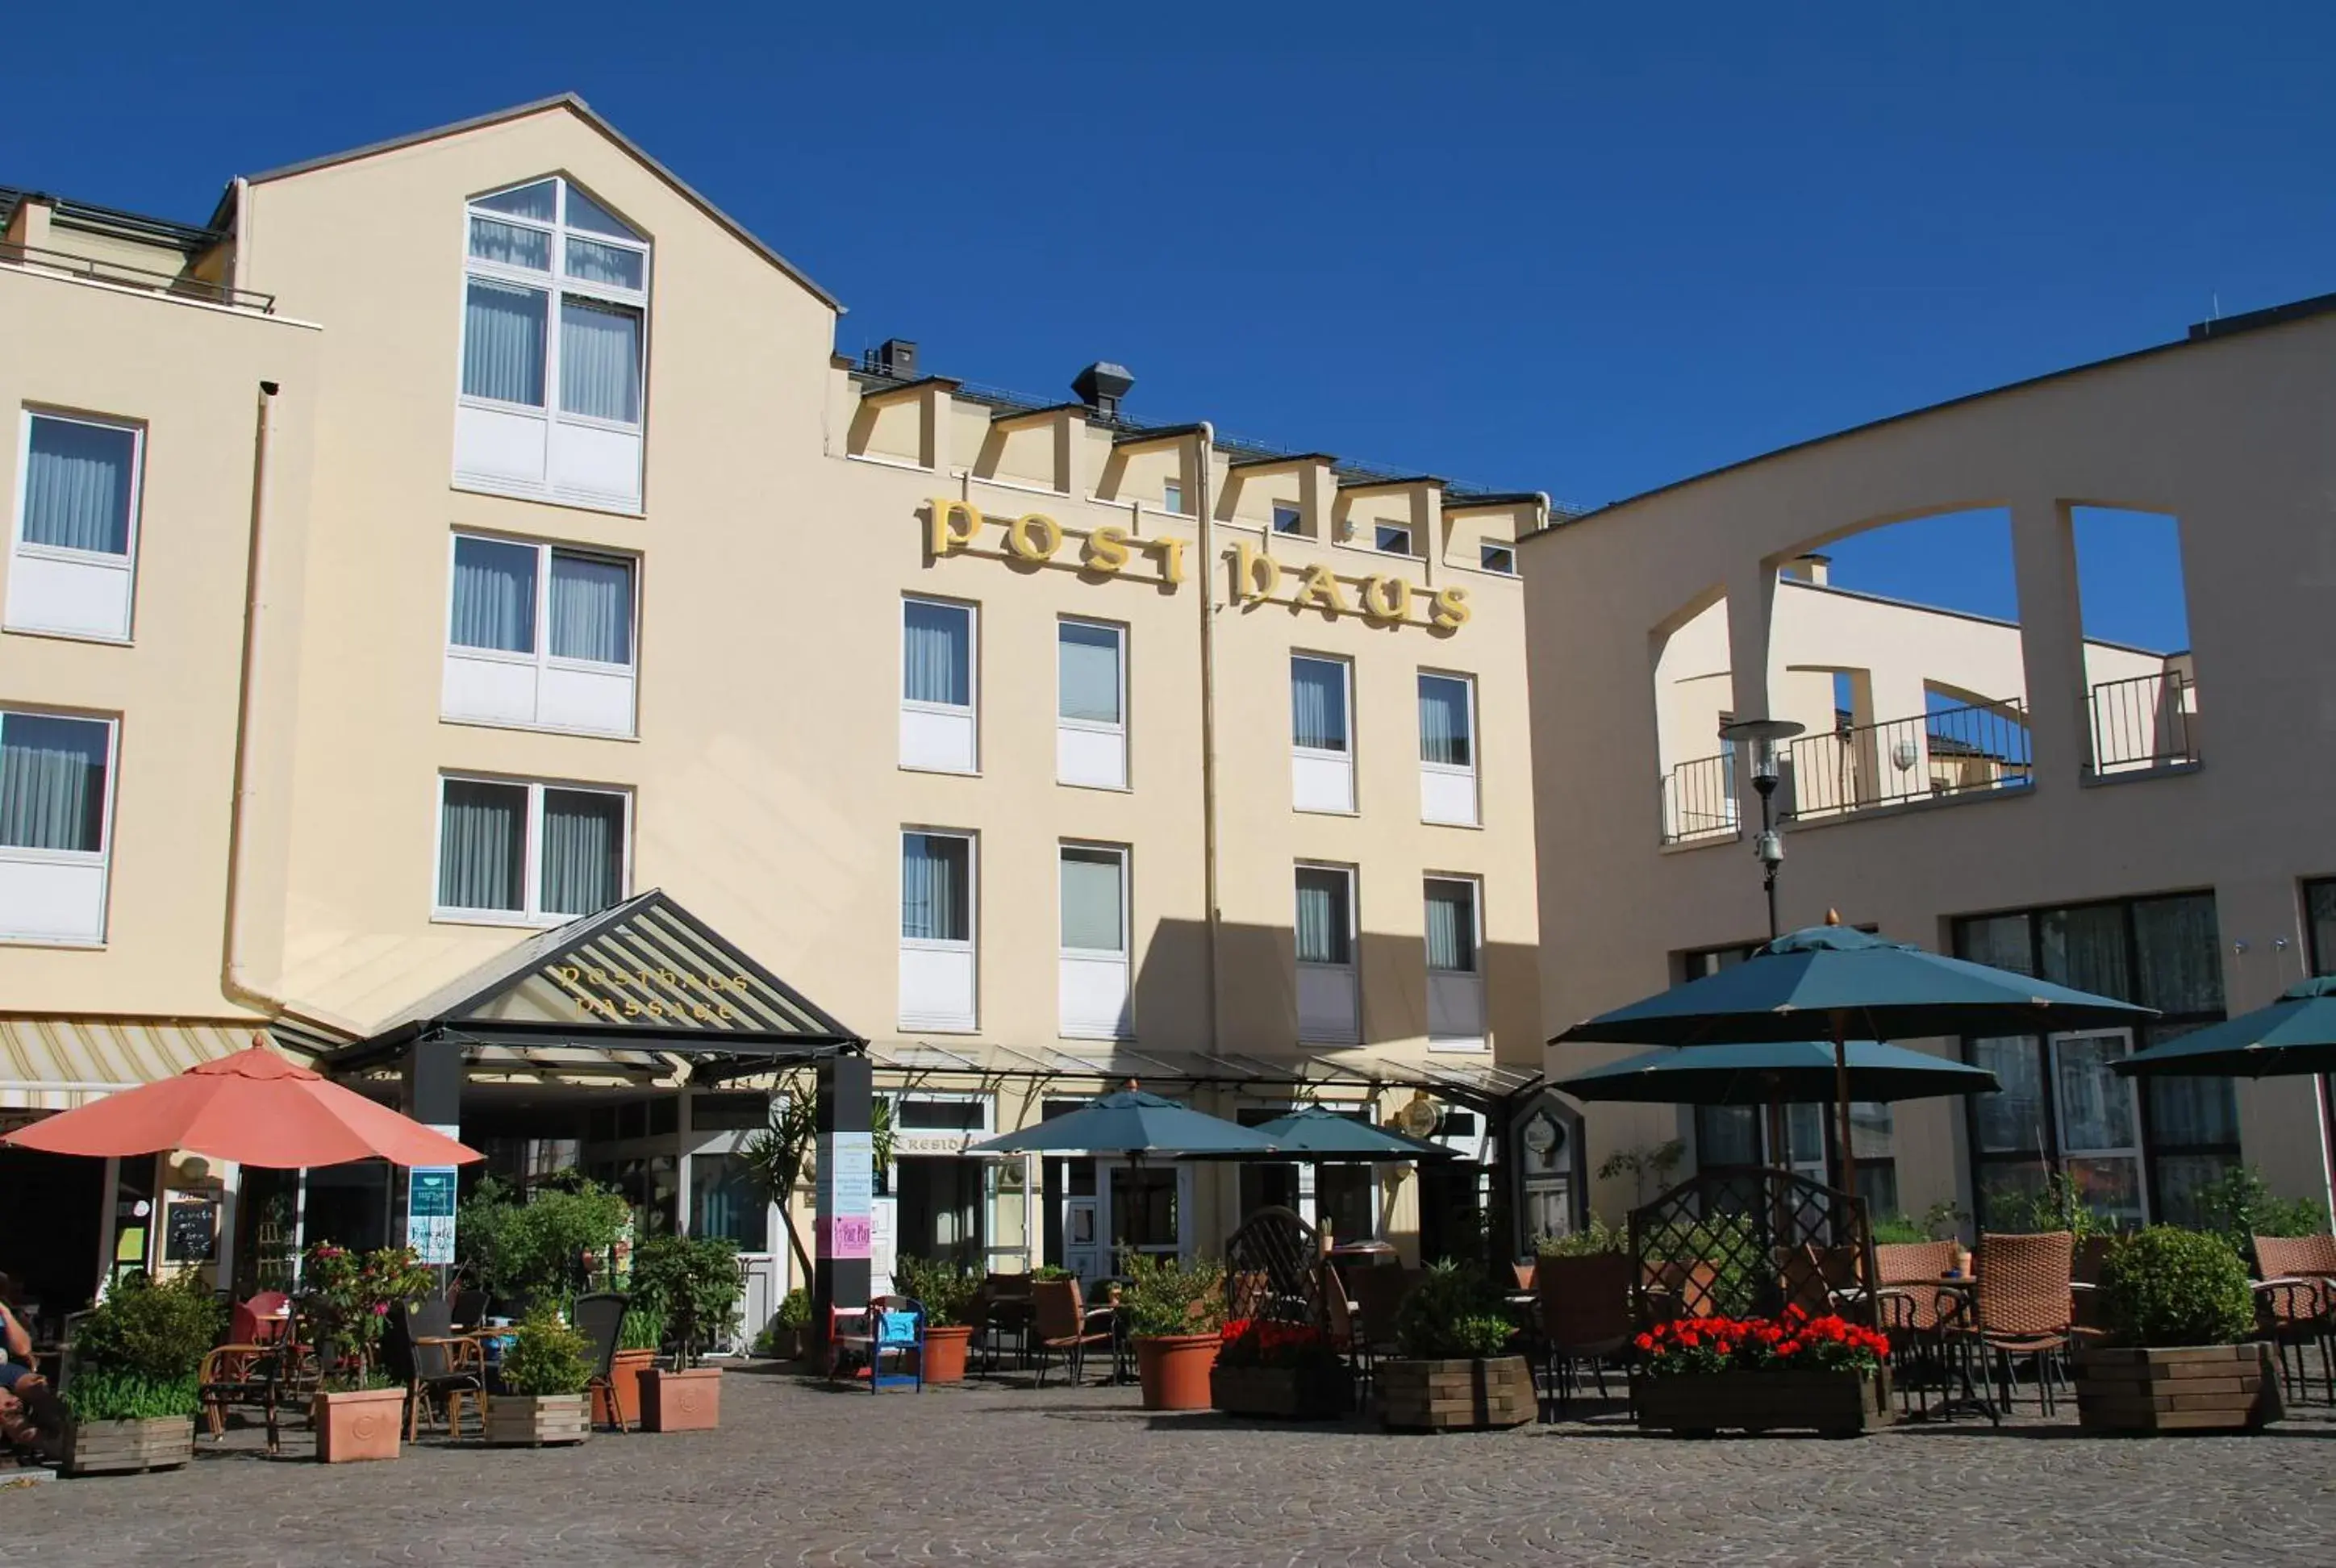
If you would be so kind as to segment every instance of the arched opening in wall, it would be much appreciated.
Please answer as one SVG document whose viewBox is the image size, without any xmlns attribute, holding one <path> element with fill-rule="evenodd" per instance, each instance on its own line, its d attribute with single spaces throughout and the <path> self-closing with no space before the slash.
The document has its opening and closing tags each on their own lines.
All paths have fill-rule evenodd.
<svg viewBox="0 0 2336 1568">
<path fill-rule="evenodd" d="M 1930 514 L 1844 534 L 1782 568 L 1771 619 L 1771 715 L 1803 724 L 1806 732 L 1789 744 L 1785 811 L 1796 821 L 1819 821 L 1886 806 L 2025 787 L 2033 781 L 2033 762 L 2008 509 L 1980 508 Z"/>
<path fill-rule="evenodd" d="M 2088 711 L 2089 771 L 2098 777 L 2195 764 L 2197 701 L 2188 634 L 2185 586 L 2181 567 L 2178 519 L 2167 514 L 2107 507 L 2071 507 Z"/>
<path fill-rule="evenodd" d="M 1741 831 L 1731 749 L 1719 739 L 1719 729 L 1732 718 L 1734 706 L 1727 598 L 1714 589 L 1692 601 L 1652 633 L 1661 841 L 1666 844 L 1734 839 Z"/>
</svg>

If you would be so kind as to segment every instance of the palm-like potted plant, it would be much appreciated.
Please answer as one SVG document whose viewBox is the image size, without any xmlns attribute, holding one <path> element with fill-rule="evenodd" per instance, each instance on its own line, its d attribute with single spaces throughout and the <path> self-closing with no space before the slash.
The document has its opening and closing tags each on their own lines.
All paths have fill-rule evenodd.
<svg viewBox="0 0 2336 1568">
<path fill-rule="evenodd" d="M 1533 1419 L 1538 1405 L 1529 1360 L 1511 1349 L 1517 1333 L 1502 1297 L 1478 1265 L 1445 1261 L 1428 1268 L 1397 1311 L 1395 1328 L 1397 1357 L 1378 1361 L 1373 1374 L 1383 1425 L 1391 1427 L 1443 1430 L 1515 1427 Z"/>
<path fill-rule="evenodd" d="M 659 1236 L 643 1244 L 635 1256 L 633 1283 L 636 1293 L 662 1306 L 666 1329 L 676 1348 L 672 1369 L 651 1368 L 640 1373 L 642 1422 L 647 1431 L 667 1431 L 710 1428 L 719 1424 L 720 1368 L 698 1366 L 698 1357 L 728 1329 L 745 1286 L 735 1242 L 725 1238 Z"/>
<path fill-rule="evenodd" d="M 2174 1430 L 2254 1430 L 2282 1414 L 2269 1345 L 2256 1342 L 2257 1319 L 2247 1271 L 2235 1251 L 2221 1236 L 2158 1225 L 2141 1231 L 2110 1249 L 2097 1289 L 2107 1329 L 2105 1344 L 2080 1348 L 2074 1358 L 2079 1420 L 2087 1428 L 2146 1432 Z"/>
<path fill-rule="evenodd" d="M 925 1312 L 922 1380 L 927 1383 L 956 1383 L 963 1380 L 969 1341 L 974 1328 L 970 1317 L 982 1283 L 980 1277 L 953 1262 L 907 1258 L 897 1261 L 893 1276 L 897 1290 L 917 1300 Z"/>
<path fill-rule="evenodd" d="M 425 1296 L 433 1281 L 412 1248 L 386 1248 L 362 1254 L 325 1241 L 309 1247 L 302 1262 L 302 1309 L 318 1343 L 320 1379 L 311 1407 L 318 1458 L 329 1464 L 398 1457 L 407 1394 L 381 1368 L 381 1347 L 390 1314 Z"/>
<path fill-rule="evenodd" d="M 74 1369 L 63 1398 L 69 1416 L 63 1464 L 68 1474 L 131 1471 L 185 1464 L 191 1457 L 193 1421 L 200 1409 L 200 1367 L 224 1323 L 223 1309 L 192 1272 L 159 1285 L 141 1272 L 122 1277 L 83 1321 L 74 1339 Z"/>
<path fill-rule="evenodd" d="M 500 1367 L 501 1379 L 505 1390 L 490 1399 L 485 1421 L 486 1441 L 501 1445 L 535 1445 L 584 1441 L 591 1433 L 587 1391 L 592 1372 L 590 1340 L 565 1321 L 549 1305 L 536 1308 L 521 1323 Z"/>
<path fill-rule="evenodd" d="M 1225 1315 L 1222 1266 L 1206 1258 L 1189 1262 L 1131 1252 L 1125 1260 L 1130 1281 L 1119 1302 L 1135 1350 L 1144 1408 L 1156 1410 L 1192 1410 L 1211 1407 L 1210 1375 L 1217 1358 Z"/>
</svg>

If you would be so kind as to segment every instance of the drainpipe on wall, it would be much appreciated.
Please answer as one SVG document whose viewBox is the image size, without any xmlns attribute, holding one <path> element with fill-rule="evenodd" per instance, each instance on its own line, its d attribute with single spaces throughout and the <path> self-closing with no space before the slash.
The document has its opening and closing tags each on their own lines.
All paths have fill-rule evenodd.
<svg viewBox="0 0 2336 1568">
<path fill-rule="evenodd" d="M 1213 440 L 1212 425 L 1202 421 L 1197 439 L 1198 470 L 1194 487 L 1198 504 L 1198 555 L 1202 713 L 1202 792 L 1203 810 L 1203 873 L 1205 994 L 1207 998 L 1207 1037 L 1212 1053 L 1221 1047 L 1219 937 L 1221 928 L 1216 766 L 1216 687 L 1213 617 L 1217 564 L 1214 555 L 1210 457 Z"/>
</svg>

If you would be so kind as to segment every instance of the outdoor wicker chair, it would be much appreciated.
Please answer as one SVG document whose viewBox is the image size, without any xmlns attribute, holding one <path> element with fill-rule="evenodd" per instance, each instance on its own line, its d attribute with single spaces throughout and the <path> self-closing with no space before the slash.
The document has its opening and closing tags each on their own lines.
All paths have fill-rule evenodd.
<svg viewBox="0 0 2336 1568">
<path fill-rule="evenodd" d="M 2010 1407 L 2014 1386 L 2014 1358 L 2024 1356 L 2032 1359 L 2040 1409 L 2048 1416 L 2054 1411 L 2055 1361 L 2068 1349 L 2073 1328 L 2073 1235 L 2066 1231 L 2030 1234 L 1982 1233 L 1976 1251 L 1970 1311 L 1955 1311 L 1951 1327 L 1978 1346 L 1992 1363 L 2004 1407 Z"/>
<path fill-rule="evenodd" d="M 2336 1402 L 2336 1356 L 2331 1356 L 2331 1337 L 2336 1337 L 2336 1237 L 2317 1235 L 2290 1238 L 2254 1236 L 2252 1242 L 2260 1279 L 2253 1286 L 2259 1332 L 2277 1348 L 2282 1380 L 2299 1399 L 2309 1388 L 2305 1349 L 2316 1345 L 2320 1351 L 2323 1383 L 2331 1402 Z M 2293 1351 L 2292 1372 L 2288 1359 Z"/>
<path fill-rule="evenodd" d="M 1093 1344 L 1114 1345 L 1115 1309 L 1110 1305 L 1086 1306 L 1076 1278 L 1036 1281 L 1032 1289 L 1033 1336 L 1039 1354 L 1037 1386 L 1043 1388 L 1054 1355 L 1063 1356 L 1071 1382 L 1076 1386 L 1083 1375 L 1087 1347 Z"/>
<path fill-rule="evenodd" d="M 1622 1355 L 1632 1335 L 1630 1285 L 1632 1261 L 1627 1253 L 1609 1252 L 1574 1256 L 1552 1256 L 1540 1260 L 1537 1268 L 1538 1325 L 1548 1397 L 1557 1415 L 1563 1416 L 1578 1381 L 1578 1368 L 1585 1363 L 1591 1368 L 1601 1400 L 1606 1398 L 1605 1363 Z"/>
<path fill-rule="evenodd" d="M 1953 1267 L 1959 1242 L 1952 1240 L 1875 1245 L 1875 1328 L 1890 1340 L 1895 1383 L 1903 1407 L 1911 1407 L 1916 1378 L 1906 1374 L 1918 1367 L 1929 1374 L 1938 1368 L 1942 1349 L 1941 1336 L 1947 1308 L 1942 1302 L 1941 1281 Z"/>
<path fill-rule="evenodd" d="M 1372 1348 L 1362 1332 L 1358 1311 L 1341 1274 L 1326 1261 L 1320 1271 L 1324 1327 L 1332 1347 L 1348 1359 L 1357 1409 L 1364 1409 L 1373 1370 Z"/>
</svg>

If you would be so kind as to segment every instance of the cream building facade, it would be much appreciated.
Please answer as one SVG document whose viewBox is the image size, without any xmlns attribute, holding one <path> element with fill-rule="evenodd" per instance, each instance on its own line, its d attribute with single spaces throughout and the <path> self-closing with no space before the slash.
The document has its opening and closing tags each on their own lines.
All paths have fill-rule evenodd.
<svg viewBox="0 0 2336 1568">
<path fill-rule="evenodd" d="M 1544 495 L 1488 492 L 1134 420 L 1124 372 L 1100 364 L 1058 404 L 989 394 L 915 368 L 913 344 L 838 358 L 838 302 L 570 98 L 234 182 L 202 229 L 11 192 L 0 300 L 16 349 L 0 372 L 15 522 L 0 639 L 0 1103 L 32 1116 L 231 1048 L 255 1027 L 389 1094 L 431 1049 L 462 1057 L 460 1125 L 508 1172 L 574 1163 L 625 1183 L 647 1224 L 731 1231 L 767 1260 L 757 1290 L 784 1288 L 787 1248 L 747 1187 L 739 1149 L 763 1118 L 774 1041 L 867 1051 L 895 1114 L 895 1245 L 1015 1268 L 1046 1260 L 1105 1272 L 1112 1243 L 1213 1251 L 1248 1207 L 1280 1200 L 1415 1251 L 1488 1203 L 1504 1217 L 1523 1201 L 1505 1155 L 1541 1057 L 1524 616 L 1514 542 L 1549 521 Z M 1129 1077 L 1252 1120 L 1308 1098 L 1432 1130 L 1465 1155 L 1463 1176 L 965 1162 L 958 1150 Z M 300 1189 L 178 1161 L 153 1171 L 38 1171 L 104 1260 L 199 1261 L 200 1206 L 214 1203 L 216 1267 L 278 1233 L 385 1227 L 392 1195 L 377 1173 L 316 1174 Z M 1571 1123 L 1535 1125 L 1543 1222 L 1563 1224 L 1580 1199 Z"/>
</svg>

